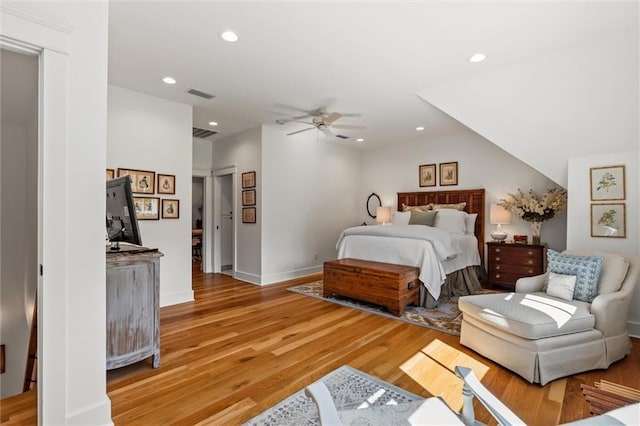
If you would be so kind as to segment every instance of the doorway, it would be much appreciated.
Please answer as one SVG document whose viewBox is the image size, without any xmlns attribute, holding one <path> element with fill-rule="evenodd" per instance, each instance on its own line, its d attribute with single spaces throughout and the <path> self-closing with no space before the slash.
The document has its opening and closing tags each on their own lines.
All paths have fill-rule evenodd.
<svg viewBox="0 0 640 426">
<path fill-rule="evenodd" d="M 221 209 L 220 222 L 220 235 L 221 243 L 220 247 L 221 259 L 221 273 L 228 275 L 233 276 L 233 249 L 234 245 L 233 232 L 233 218 L 234 214 L 233 203 L 232 178 L 232 174 L 228 174 L 219 177 L 220 181 L 220 193 L 221 197 L 220 204 Z"/>
<path fill-rule="evenodd" d="M 203 265 L 203 239 L 204 207 L 204 177 L 198 176 L 193 176 L 192 179 L 192 257 L 194 268 L 200 271 L 204 270 Z"/>
<path fill-rule="evenodd" d="M 38 96 L 38 56 L 19 53 L 2 48 L 0 52 L 1 127 L 0 146 L 0 253 L 0 310 L 1 314 L 0 333 L 5 350 L 4 355 L 5 372 L 0 377 L 0 398 L 4 398 L 23 392 L 26 377 L 25 366 L 27 362 L 38 279 L 39 228 L 39 181 Z"/>
</svg>

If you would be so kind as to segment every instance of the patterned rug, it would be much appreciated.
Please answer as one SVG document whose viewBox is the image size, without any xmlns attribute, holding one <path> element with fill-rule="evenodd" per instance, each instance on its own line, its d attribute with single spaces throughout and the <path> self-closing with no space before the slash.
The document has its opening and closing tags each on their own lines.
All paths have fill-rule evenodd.
<svg viewBox="0 0 640 426">
<path fill-rule="evenodd" d="M 434 309 L 429 309 L 421 307 L 416 307 L 412 305 L 406 306 L 403 316 L 397 317 L 388 312 L 386 308 L 378 305 L 338 296 L 325 297 L 321 296 L 323 292 L 322 281 L 316 281 L 311 283 L 288 288 L 287 290 L 297 293 L 354 308 L 399 320 L 402 320 L 413 324 L 455 335 L 460 335 L 460 329 L 462 317 L 462 313 L 458 310 L 457 298 L 452 298 L 449 300 L 440 301 L 438 307 Z"/>
<path fill-rule="evenodd" d="M 396 416 L 406 420 L 402 422 L 394 421 L 381 424 L 408 424 L 406 419 L 425 399 L 421 397 L 348 366 L 343 366 L 319 379 L 327 386 L 337 410 L 341 411 L 355 410 L 364 406 L 369 407 L 396 406 Z M 311 398 L 305 396 L 304 390 L 300 390 L 247 422 L 244 426 L 289 425 L 320 425 L 317 407 Z M 348 421 L 344 424 L 363 424 L 361 423 Z"/>
</svg>

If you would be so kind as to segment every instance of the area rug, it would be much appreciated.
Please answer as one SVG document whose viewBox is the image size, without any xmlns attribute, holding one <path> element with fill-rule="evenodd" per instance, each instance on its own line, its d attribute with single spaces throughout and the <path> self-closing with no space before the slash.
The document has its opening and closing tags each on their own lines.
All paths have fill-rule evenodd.
<svg viewBox="0 0 640 426">
<path fill-rule="evenodd" d="M 462 314 L 458 308 L 457 298 L 453 298 L 439 302 L 439 306 L 433 309 L 429 309 L 422 307 L 418 307 L 411 305 L 407 306 L 402 316 L 397 317 L 387 311 L 385 307 L 344 297 L 337 296 L 323 297 L 323 293 L 322 280 L 288 288 L 287 290 L 293 292 L 373 313 L 428 328 L 455 335 L 460 335 L 460 331 Z M 484 290 L 481 292 L 492 292 L 489 290 Z"/>
<path fill-rule="evenodd" d="M 425 399 L 414 394 L 348 366 L 343 366 L 319 379 L 327 386 L 337 410 L 341 412 L 360 408 L 371 407 L 394 406 L 397 415 L 401 417 L 403 413 L 410 415 Z M 307 397 L 302 389 L 245 423 L 248 426 L 287 425 L 320 425 L 318 410 L 316 405 L 311 398 Z"/>
</svg>

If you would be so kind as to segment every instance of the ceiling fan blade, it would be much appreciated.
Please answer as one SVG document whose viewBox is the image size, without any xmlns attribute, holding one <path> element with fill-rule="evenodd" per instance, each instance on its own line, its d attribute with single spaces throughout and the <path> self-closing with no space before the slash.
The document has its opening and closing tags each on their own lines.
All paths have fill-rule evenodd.
<svg viewBox="0 0 640 426">
<path fill-rule="evenodd" d="M 330 124 L 337 120 L 343 116 L 341 113 L 337 112 L 331 112 L 333 113 L 329 113 L 323 120 L 325 124 Z"/>
<path fill-rule="evenodd" d="M 363 115 L 360 113 L 342 113 L 342 116 L 345 117 L 360 117 Z"/>
<path fill-rule="evenodd" d="M 326 128 L 322 130 L 325 136 L 330 139 L 334 137 L 333 133 L 327 128 Z"/>
<path fill-rule="evenodd" d="M 287 136 L 292 135 L 303 132 L 317 128 L 315 127 L 311 127 L 309 128 L 308 128 L 296 131 L 289 133 L 286 134 Z"/>
<path fill-rule="evenodd" d="M 366 126 L 358 125 L 337 124 L 331 126 L 336 129 L 352 129 L 356 130 L 357 129 L 362 130 L 366 129 Z"/>
</svg>

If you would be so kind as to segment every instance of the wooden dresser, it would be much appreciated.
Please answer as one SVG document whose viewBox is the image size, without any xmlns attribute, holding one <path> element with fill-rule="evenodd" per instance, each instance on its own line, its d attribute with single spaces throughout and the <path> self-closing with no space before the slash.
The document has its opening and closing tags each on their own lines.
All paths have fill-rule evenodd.
<svg viewBox="0 0 640 426">
<path fill-rule="evenodd" d="M 546 263 L 546 245 L 487 242 L 488 275 L 488 284 L 495 286 L 499 286 L 514 289 L 517 279 L 523 277 L 539 275 L 545 273 Z"/>
<path fill-rule="evenodd" d="M 135 251 L 109 252 L 107 249 L 106 264 L 106 313 L 107 319 L 106 366 L 107 370 L 122 367 L 152 356 L 152 367 L 158 369 L 160 362 L 159 323 L 159 300 L 160 258 L 164 255 L 156 250 L 141 248 L 143 250 Z"/>
</svg>

